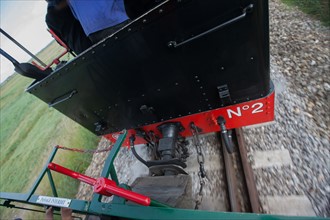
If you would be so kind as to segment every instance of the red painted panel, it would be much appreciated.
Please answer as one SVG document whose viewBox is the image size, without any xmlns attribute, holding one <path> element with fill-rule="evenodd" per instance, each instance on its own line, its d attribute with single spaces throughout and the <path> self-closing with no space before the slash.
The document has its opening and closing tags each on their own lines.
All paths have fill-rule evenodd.
<svg viewBox="0 0 330 220">
<path fill-rule="evenodd" d="M 166 121 L 158 123 L 147 125 L 140 128 L 146 132 L 150 131 L 154 131 L 154 133 L 160 136 L 160 134 L 157 128 L 158 125 L 168 122 L 181 122 L 181 123 L 185 129 L 180 134 L 185 137 L 188 137 L 192 135 L 190 131 L 189 125 L 192 121 L 198 127 L 202 129 L 202 133 L 206 133 L 215 132 L 221 130 L 217 124 L 216 119 L 220 116 L 224 117 L 226 121 L 226 125 L 227 129 L 240 128 L 240 127 L 252 125 L 262 123 L 269 122 L 274 120 L 274 112 L 275 92 L 273 92 L 266 97 L 233 105 L 204 112 L 190 115 Z M 116 133 L 108 134 L 104 136 L 111 141 L 115 142 L 119 134 L 119 132 Z M 137 137 L 135 143 L 136 144 L 141 144 L 146 142 L 141 138 Z M 127 137 L 135 133 L 135 129 L 129 129 Z M 129 146 L 128 137 L 122 146 Z"/>
</svg>

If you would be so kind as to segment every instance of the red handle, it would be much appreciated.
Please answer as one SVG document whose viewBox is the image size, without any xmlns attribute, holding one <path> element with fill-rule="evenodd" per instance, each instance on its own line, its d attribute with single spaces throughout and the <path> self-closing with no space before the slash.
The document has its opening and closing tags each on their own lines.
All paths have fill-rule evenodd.
<svg viewBox="0 0 330 220">
<path fill-rule="evenodd" d="M 148 197 L 128 190 L 118 187 L 115 182 L 109 179 L 103 177 L 95 179 L 76 172 L 61 166 L 54 163 L 49 163 L 48 166 L 49 169 L 63 174 L 79 180 L 93 186 L 94 190 L 94 192 L 103 195 L 108 196 L 115 195 L 126 199 L 133 202 L 140 204 L 140 205 L 149 206 L 152 200 Z"/>
<path fill-rule="evenodd" d="M 97 193 L 105 195 L 108 194 L 112 194 L 124 198 L 128 200 L 145 206 L 149 206 L 152 200 L 148 197 L 131 191 L 118 187 L 115 182 L 106 178 L 98 178 L 96 183 L 94 186 L 94 192 Z"/>
<path fill-rule="evenodd" d="M 54 163 L 49 163 L 48 166 L 49 169 L 63 174 L 71 177 L 75 179 L 77 179 L 90 185 L 95 185 L 96 181 L 96 179 L 86 176 L 82 174 L 78 173 L 66 168 Z"/>
</svg>

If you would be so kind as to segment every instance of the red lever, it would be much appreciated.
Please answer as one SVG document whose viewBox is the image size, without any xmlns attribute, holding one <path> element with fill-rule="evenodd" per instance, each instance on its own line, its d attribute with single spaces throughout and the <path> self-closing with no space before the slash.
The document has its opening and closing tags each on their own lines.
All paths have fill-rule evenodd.
<svg viewBox="0 0 330 220">
<path fill-rule="evenodd" d="M 63 174 L 71 177 L 75 179 L 77 179 L 90 185 L 95 185 L 96 181 L 96 179 L 86 176 L 82 174 L 78 173 L 66 168 L 61 166 L 54 163 L 49 163 L 48 166 L 49 169 Z"/>
<path fill-rule="evenodd" d="M 102 177 L 95 179 L 82 174 L 76 172 L 61 166 L 54 163 L 49 163 L 48 166 L 49 169 L 63 174 L 79 180 L 93 186 L 93 188 L 94 192 L 102 195 L 109 196 L 114 195 L 122 197 L 128 200 L 144 206 L 149 206 L 152 200 L 148 197 L 128 190 L 118 187 L 115 182 L 109 179 Z"/>
</svg>

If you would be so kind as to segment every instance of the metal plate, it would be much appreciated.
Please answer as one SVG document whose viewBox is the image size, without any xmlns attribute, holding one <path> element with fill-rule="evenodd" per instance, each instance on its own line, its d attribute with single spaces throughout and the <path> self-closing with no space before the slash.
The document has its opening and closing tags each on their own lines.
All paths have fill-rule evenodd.
<svg viewBox="0 0 330 220">
<path fill-rule="evenodd" d="M 57 207 L 69 207 L 71 202 L 71 199 L 62 198 L 54 197 L 42 196 L 38 196 L 36 203 L 52 206 Z"/>
</svg>

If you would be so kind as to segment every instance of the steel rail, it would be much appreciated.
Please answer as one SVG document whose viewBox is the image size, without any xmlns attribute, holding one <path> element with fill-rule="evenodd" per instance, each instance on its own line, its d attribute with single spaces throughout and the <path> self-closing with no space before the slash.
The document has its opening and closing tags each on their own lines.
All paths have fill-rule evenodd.
<svg viewBox="0 0 330 220">
<path fill-rule="evenodd" d="M 247 190 L 248 192 L 251 209 L 253 213 L 261 213 L 262 210 L 257 190 L 252 168 L 249 162 L 248 163 L 247 152 L 245 142 L 244 140 L 242 128 L 237 128 L 239 129 L 235 129 L 236 138 L 237 140 L 240 157 L 243 169 Z"/>
<path fill-rule="evenodd" d="M 230 211 L 235 212 L 241 212 L 242 208 L 240 202 L 239 204 L 238 195 L 238 189 L 236 173 L 233 164 L 233 159 L 231 154 L 229 154 L 225 146 L 225 144 L 223 140 L 220 135 L 220 137 L 224 159 L 225 173 L 227 182 L 228 198 L 229 199 Z"/>
</svg>

